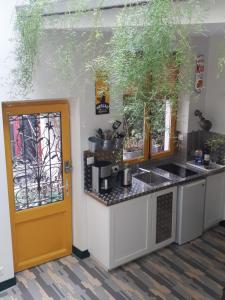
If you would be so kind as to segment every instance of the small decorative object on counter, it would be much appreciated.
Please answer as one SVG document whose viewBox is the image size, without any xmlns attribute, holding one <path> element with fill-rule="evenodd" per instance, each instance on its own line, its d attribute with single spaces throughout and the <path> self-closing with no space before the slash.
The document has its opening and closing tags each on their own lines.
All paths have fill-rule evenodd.
<svg viewBox="0 0 225 300">
<path fill-rule="evenodd" d="M 201 93 L 202 90 L 204 85 L 204 55 L 198 55 L 196 61 L 196 71 L 195 88 L 196 92 Z"/>
<path fill-rule="evenodd" d="M 203 151 L 201 149 L 197 149 L 196 151 L 195 149 L 195 164 L 200 165 L 204 164 L 203 163 Z"/>
<path fill-rule="evenodd" d="M 212 127 L 212 123 L 208 120 L 206 120 L 203 116 L 202 112 L 199 110 L 195 110 L 195 114 L 194 112 L 195 116 L 196 116 L 200 118 L 199 124 L 202 129 L 206 131 L 210 131 L 210 130 Z"/>
<path fill-rule="evenodd" d="M 124 170 L 122 172 L 122 185 L 123 187 L 127 187 L 132 185 L 132 173 L 130 168 L 126 166 Z"/>
</svg>

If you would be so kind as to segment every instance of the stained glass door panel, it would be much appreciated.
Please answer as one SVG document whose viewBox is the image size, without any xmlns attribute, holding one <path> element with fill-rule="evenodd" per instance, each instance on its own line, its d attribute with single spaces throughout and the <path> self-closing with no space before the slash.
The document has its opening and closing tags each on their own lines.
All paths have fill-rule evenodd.
<svg viewBox="0 0 225 300">
<path fill-rule="evenodd" d="M 58 100 L 52 101 L 33 101 L 11 102 L 3 103 L 4 131 L 5 142 L 10 212 L 13 242 L 14 266 L 16 271 L 20 271 L 72 253 L 72 200 L 71 173 L 65 172 L 65 166 L 66 162 L 70 162 L 71 153 L 70 152 L 69 103 L 65 100 Z"/>
<path fill-rule="evenodd" d="M 9 116 L 10 136 L 11 152 L 13 171 L 14 195 L 16 210 L 22 210 L 47 204 L 63 200 L 63 184 L 62 161 L 61 119 L 61 112 L 54 112 L 52 113 L 26 114 Z"/>
</svg>

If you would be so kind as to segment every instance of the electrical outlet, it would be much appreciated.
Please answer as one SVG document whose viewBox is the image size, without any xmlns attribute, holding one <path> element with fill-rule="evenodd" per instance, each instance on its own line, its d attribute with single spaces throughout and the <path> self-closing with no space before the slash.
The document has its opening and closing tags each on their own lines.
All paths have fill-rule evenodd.
<svg viewBox="0 0 225 300">
<path fill-rule="evenodd" d="M 179 133 L 178 135 L 178 139 L 179 141 L 183 141 L 184 139 L 184 137 L 182 133 Z"/>
<path fill-rule="evenodd" d="M 0 266 L 0 276 L 4 275 L 4 267 L 2 266 Z"/>
<path fill-rule="evenodd" d="M 91 165 L 94 164 L 94 156 L 90 157 L 87 157 L 87 165 Z"/>
<path fill-rule="evenodd" d="M 117 173 L 119 170 L 119 165 L 116 165 L 112 167 L 112 171 L 113 173 Z"/>
</svg>

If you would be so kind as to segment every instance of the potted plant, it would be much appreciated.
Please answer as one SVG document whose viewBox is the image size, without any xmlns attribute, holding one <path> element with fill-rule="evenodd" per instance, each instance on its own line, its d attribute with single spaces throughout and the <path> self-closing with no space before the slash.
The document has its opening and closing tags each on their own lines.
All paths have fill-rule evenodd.
<svg viewBox="0 0 225 300">
<path fill-rule="evenodd" d="M 135 158 L 143 156 L 143 133 L 139 132 L 134 129 L 132 131 L 131 129 L 131 134 L 127 134 L 126 137 L 125 142 L 124 140 L 123 155 L 125 160 L 129 160 Z"/>
</svg>

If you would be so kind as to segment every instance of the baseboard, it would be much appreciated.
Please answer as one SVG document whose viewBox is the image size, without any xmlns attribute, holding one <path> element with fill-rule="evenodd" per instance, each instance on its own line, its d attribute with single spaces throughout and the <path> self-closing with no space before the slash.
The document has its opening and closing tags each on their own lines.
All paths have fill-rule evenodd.
<svg viewBox="0 0 225 300">
<path fill-rule="evenodd" d="M 0 292 L 5 290 L 15 285 L 16 285 L 16 277 L 14 277 L 5 281 L 1 282 L 0 283 Z"/>
<path fill-rule="evenodd" d="M 220 223 L 220 227 L 221 226 L 225 227 L 225 221 L 221 221 Z"/>
<path fill-rule="evenodd" d="M 72 246 L 72 251 L 74 255 L 81 259 L 84 259 L 90 256 L 90 254 L 88 250 L 82 251 L 74 246 Z"/>
</svg>

